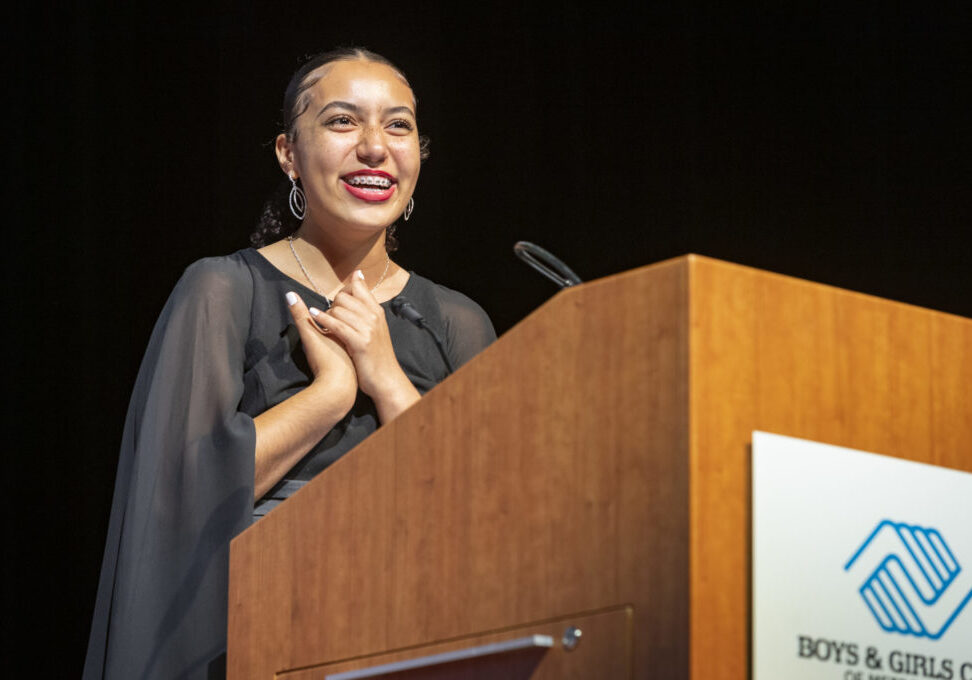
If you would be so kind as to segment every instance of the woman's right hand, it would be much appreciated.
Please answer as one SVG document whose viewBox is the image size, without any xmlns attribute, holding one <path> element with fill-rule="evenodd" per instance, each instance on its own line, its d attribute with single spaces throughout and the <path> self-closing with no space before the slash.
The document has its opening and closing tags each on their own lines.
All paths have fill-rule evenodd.
<svg viewBox="0 0 972 680">
<path fill-rule="evenodd" d="M 357 397 L 358 384 L 353 362 L 348 354 L 340 343 L 324 334 L 312 317 L 306 305 L 296 293 L 288 292 L 286 296 L 291 315 L 298 330 L 305 355 L 314 377 L 312 387 L 326 392 L 328 400 L 346 406 L 345 413 L 351 409 Z"/>
<path fill-rule="evenodd" d="M 261 498 L 351 410 L 357 397 L 358 389 L 356 374 L 350 357 L 340 344 L 323 333 L 312 318 L 305 304 L 295 293 L 289 292 L 286 297 L 290 311 L 300 336 L 304 353 L 314 377 L 310 385 L 268 409 L 254 418 L 256 437 L 254 479 L 254 500 Z"/>
</svg>

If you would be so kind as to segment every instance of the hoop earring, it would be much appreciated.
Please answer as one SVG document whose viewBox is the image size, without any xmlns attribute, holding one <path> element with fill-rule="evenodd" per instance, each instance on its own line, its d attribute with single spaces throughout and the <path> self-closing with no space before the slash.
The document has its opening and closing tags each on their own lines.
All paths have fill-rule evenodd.
<svg viewBox="0 0 972 680">
<path fill-rule="evenodd" d="M 301 188 L 297 184 L 297 178 L 289 174 L 289 178 L 292 183 L 292 187 L 289 196 L 289 206 L 290 210 L 296 219 L 303 220 L 306 212 L 306 200 L 305 195 Z"/>
<path fill-rule="evenodd" d="M 408 221 L 414 209 L 415 202 L 414 197 L 410 197 L 409 201 L 404 211 L 403 216 L 404 221 Z"/>
</svg>

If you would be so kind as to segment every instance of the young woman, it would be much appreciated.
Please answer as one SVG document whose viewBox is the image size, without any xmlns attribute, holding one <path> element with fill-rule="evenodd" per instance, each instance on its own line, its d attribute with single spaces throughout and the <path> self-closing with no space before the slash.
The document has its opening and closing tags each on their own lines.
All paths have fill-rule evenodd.
<svg viewBox="0 0 972 680">
<path fill-rule="evenodd" d="M 390 259 L 393 223 L 410 215 L 425 146 L 418 134 L 415 98 L 405 76 L 384 57 L 355 48 L 318 55 L 296 72 L 284 96 L 284 130 L 276 140 L 276 156 L 287 179 L 284 191 L 268 204 L 253 240 L 262 247 L 196 262 L 181 277 L 155 328 L 135 386 L 124 433 L 107 543 L 83 678 L 219 678 L 226 633 L 229 540 L 384 423 L 398 415 L 450 372 L 430 335 L 391 312 L 392 299 L 406 298 L 441 336 L 449 362 L 457 368 L 496 337 L 486 314 L 468 298 L 401 268 Z"/>
</svg>

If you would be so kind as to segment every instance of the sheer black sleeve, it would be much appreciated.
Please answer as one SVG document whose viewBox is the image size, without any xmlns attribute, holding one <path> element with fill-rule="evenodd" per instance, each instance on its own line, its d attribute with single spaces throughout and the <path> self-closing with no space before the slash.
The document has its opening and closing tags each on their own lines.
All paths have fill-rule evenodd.
<svg viewBox="0 0 972 680">
<path fill-rule="evenodd" d="M 472 358 L 496 339 L 496 333 L 486 312 L 474 301 L 462 294 L 441 286 L 437 286 L 436 294 L 444 323 L 446 335 L 445 339 L 446 349 L 455 369 Z"/>
<path fill-rule="evenodd" d="M 210 663 L 225 650 L 229 540 L 249 524 L 253 503 L 255 432 L 252 419 L 237 410 L 242 395 L 244 351 L 249 327 L 253 284 L 249 271 L 238 256 L 203 260 L 188 268 L 171 295 L 155 327 L 134 388 L 124 430 L 106 546 L 83 679 L 207 678 Z"/>
</svg>

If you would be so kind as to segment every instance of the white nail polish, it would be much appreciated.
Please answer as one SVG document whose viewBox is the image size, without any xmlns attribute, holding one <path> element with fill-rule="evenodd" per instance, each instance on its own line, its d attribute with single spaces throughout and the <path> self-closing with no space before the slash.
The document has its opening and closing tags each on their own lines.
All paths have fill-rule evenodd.
<svg viewBox="0 0 972 680">
<path fill-rule="evenodd" d="M 321 314 L 320 310 L 312 306 L 309 310 L 310 314 L 315 317 L 319 316 Z"/>
<path fill-rule="evenodd" d="M 365 278 L 363 272 L 360 270 L 355 270 L 354 275 L 358 279 L 363 281 Z"/>
<path fill-rule="evenodd" d="M 285 296 L 287 301 L 288 305 L 293 306 L 298 301 L 298 296 L 293 292 L 287 292 Z"/>
</svg>

